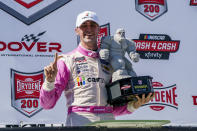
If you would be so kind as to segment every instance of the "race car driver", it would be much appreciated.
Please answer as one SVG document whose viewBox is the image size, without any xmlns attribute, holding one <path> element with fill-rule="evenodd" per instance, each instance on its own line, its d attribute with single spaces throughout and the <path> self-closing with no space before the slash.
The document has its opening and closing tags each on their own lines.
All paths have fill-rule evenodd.
<svg viewBox="0 0 197 131">
<path fill-rule="evenodd" d="M 118 115 L 129 114 L 131 113 L 142 105 L 148 102 L 152 99 L 151 92 L 146 98 L 144 94 L 141 98 L 136 95 L 137 101 L 133 102 L 129 102 L 127 105 L 118 107 L 113 107 L 107 104 L 107 95 L 105 85 L 109 83 L 111 79 L 112 71 L 109 63 L 102 61 L 99 57 L 97 43 L 97 36 L 100 29 L 99 24 L 99 20 L 95 12 L 89 11 L 84 11 L 77 16 L 75 32 L 80 36 L 80 44 L 76 49 L 69 53 L 58 56 L 56 52 L 54 62 L 44 68 L 44 72 L 46 77 L 41 89 L 40 94 L 40 102 L 41 106 L 45 109 L 52 109 L 63 92 L 67 100 L 68 113 L 66 123 L 67 126 L 83 126 L 89 123 L 102 120 L 115 120 L 114 116 Z"/>
</svg>

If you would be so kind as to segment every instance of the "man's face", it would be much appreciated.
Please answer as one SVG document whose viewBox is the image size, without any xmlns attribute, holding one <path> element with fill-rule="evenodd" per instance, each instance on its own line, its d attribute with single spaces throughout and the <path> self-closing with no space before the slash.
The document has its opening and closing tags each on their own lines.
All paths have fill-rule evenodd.
<svg viewBox="0 0 197 131">
<path fill-rule="evenodd" d="M 83 25 L 82 23 L 80 27 L 77 27 L 75 31 L 76 31 L 76 32 L 80 37 L 81 42 L 85 43 L 86 44 L 93 44 L 97 43 L 97 36 L 99 32 L 100 26 L 99 28 L 98 24 L 92 21 L 87 21 L 83 23 Z"/>
</svg>

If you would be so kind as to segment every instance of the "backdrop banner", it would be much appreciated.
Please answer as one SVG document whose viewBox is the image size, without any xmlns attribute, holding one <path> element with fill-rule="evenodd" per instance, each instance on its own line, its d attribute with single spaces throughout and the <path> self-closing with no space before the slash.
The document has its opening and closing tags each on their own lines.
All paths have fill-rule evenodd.
<svg viewBox="0 0 197 131">
<path fill-rule="evenodd" d="M 138 63 L 132 63 L 134 69 L 138 76 L 149 76 L 153 77 L 153 86 L 155 91 L 155 95 L 154 99 L 131 114 L 116 117 L 117 120 L 170 120 L 172 124 L 183 125 L 192 124 L 197 125 L 197 92 L 196 87 L 197 75 L 197 50 L 196 24 L 197 22 L 197 0 L 123 0 L 64 0 L 0 0 L 0 63 L 0 90 L 1 88 L 0 97 L 0 124 L 18 124 L 22 123 L 41 124 L 65 124 L 67 113 L 66 99 L 63 94 L 54 108 L 50 110 L 45 110 L 41 107 L 38 99 L 41 86 L 45 78 L 43 68 L 53 61 L 55 52 L 59 54 L 70 52 L 78 46 L 79 39 L 75 32 L 76 17 L 81 12 L 87 10 L 96 12 L 100 19 L 101 29 L 98 38 L 99 43 L 103 36 L 113 35 L 118 28 L 124 28 L 126 33 L 126 37 L 134 40 L 136 47 L 141 59 Z"/>
</svg>

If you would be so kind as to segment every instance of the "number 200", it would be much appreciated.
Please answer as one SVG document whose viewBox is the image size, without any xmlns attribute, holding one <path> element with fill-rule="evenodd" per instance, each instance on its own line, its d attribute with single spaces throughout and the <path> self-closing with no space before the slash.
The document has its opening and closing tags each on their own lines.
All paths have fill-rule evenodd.
<svg viewBox="0 0 197 131">
<path fill-rule="evenodd" d="M 38 106 L 38 100 L 21 100 L 22 106 L 21 104 L 21 108 L 33 108 L 31 107 L 37 108 Z"/>
<path fill-rule="evenodd" d="M 144 9 L 145 7 L 144 12 L 149 12 L 153 13 L 154 12 L 158 13 L 160 10 L 159 5 L 144 5 Z"/>
</svg>

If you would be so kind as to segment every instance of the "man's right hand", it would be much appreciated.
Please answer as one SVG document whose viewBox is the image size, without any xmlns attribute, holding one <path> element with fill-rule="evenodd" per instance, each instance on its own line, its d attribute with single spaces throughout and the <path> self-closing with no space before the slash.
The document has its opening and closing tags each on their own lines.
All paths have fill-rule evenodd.
<svg viewBox="0 0 197 131">
<path fill-rule="evenodd" d="M 44 68 L 44 73 L 47 81 L 50 82 L 54 82 L 57 74 L 57 67 L 58 55 L 56 52 L 55 55 L 54 62 L 50 63 L 51 64 L 45 67 Z"/>
</svg>

